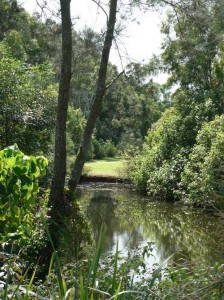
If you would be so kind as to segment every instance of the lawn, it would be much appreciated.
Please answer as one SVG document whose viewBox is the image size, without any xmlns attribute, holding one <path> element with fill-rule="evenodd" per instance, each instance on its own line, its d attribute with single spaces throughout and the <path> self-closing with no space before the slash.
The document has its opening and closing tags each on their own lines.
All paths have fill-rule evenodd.
<svg viewBox="0 0 224 300">
<path fill-rule="evenodd" d="M 113 158 L 107 158 L 100 160 L 93 160 L 89 162 L 85 163 L 84 169 L 83 173 L 90 175 L 103 176 L 109 176 L 120 177 L 124 177 L 124 171 L 122 171 L 124 168 L 125 160 L 121 157 L 117 157 Z"/>
</svg>

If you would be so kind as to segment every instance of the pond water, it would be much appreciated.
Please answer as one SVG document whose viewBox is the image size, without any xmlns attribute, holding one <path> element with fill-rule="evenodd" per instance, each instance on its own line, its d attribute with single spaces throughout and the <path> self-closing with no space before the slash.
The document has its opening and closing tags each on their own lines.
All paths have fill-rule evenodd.
<svg viewBox="0 0 224 300">
<path fill-rule="evenodd" d="M 153 201 L 146 197 L 138 194 L 130 188 L 126 188 L 122 185 L 93 183 L 95 184 L 84 184 L 79 187 L 77 195 L 78 200 L 84 211 L 90 224 L 95 241 L 98 240 L 102 223 L 104 223 L 106 230 L 106 236 L 104 241 L 103 252 L 104 256 L 115 252 L 117 242 L 121 254 L 126 255 L 130 251 L 140 247 L 141 248 L 147 245 L 152 245 L 152 252 L 149 258 L 150 263 L 162 263 L 170 256 L 169 262 L 177 262 L 180 258 L 184 258 L 193 263 L 201 263 L 211 264 L 222 259 L 224 255 L 224 220 L 211 214 L 198 209 L 191 209 L 179 205 L 162 202 Z"/>
</svg>

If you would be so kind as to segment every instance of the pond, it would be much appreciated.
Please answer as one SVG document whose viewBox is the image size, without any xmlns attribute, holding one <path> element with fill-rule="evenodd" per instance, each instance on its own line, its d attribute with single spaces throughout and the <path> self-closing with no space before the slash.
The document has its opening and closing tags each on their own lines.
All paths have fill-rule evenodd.
<svg viewBox="0 0 224 300">
<path fill-rule="evenodd" d="M 169 262 L 177 262 L 181 258 L 185 258 L 189 261 L 195 264 L 211 264 L 223 258 L 224 250 L 224 220 L 210 213 L 197 209 L 192 209 L 179 205 L 156 201 L 153 201 L 145 196 L 140 195 L 130 188 L 127 188 L 120 184 L 91 183 L 93 184 L 84 184 L 79 187 L 77 195 L 78 200 L 84 211 L 90 224 L 95 241 L 98 240 L 102 223 L 106 228 L 106 235 L 103 247 L 103 255 L 105 256 L 115 252 L 118 241 L 119 252 L 124 255 L 137 248 L 142 248 L 147 245 L 151 245 L 150 263 L 164 263 L 169 256 Z"/>
</svg>

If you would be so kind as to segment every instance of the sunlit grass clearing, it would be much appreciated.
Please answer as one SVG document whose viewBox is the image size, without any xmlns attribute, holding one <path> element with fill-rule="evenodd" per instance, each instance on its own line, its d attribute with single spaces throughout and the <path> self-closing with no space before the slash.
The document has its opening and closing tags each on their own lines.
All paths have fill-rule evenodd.
<svg viewBox="0 0 224 300">
<path fill-rule="evenodd" d="M 83 174 L 84 173 L 86 173 L 90 175 L 103 176 L 107 176 L 124 177 L 120 174 L 122 174 L 122 170 L 124 166 L 125 162 L 125 160 L 119 157 L 115 158 L 108 158 L 100 160 L 94 160 L 90 162 L 85 163 L 84 170 Z"/>
</svg>

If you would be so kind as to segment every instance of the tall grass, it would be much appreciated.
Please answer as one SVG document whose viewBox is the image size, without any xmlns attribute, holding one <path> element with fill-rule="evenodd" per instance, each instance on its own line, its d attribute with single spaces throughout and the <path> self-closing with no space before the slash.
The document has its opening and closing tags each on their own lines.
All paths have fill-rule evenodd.
<svg viewBox="0 0 224 300">
<path fill-rule="evenodd" d="M 38 284 L 35 280 L 37 265 L 32 274 L 30 280 L 27 279 L 28 269 L 23 275 L 20 280 L 12 282 L 10 271 L 13 267 L 14 261 L 9 261 L 6 279 L 3 286 L 1 286 L 0 294 L 3 300 L 13 299 L 18 300 L 40 299 L 43 300 L 49 299 L 56 300 L 85 300 L 106 299 L 110 300 L 123 299 L 134 299 L 128 297 L 127 294 L 138 293 L 137 291 L 126 291 L 122 290 L 122 277 L 117 283 L 118 267 L 118 245 L 114 257 L 114 268 L 110 283 L 109 291 L 104 291 L 98 288 L 98 282 L 105 279 L 103 278 L 97 278 L 100 265 L 100 260 L 102 247 L 105 234 L 105 229 L 101 228 L 99 240 L 93 258 L 88 258 L 87 269 L 82 270 L 80 275 L 80 271 L 74 270 L 74 274 L 79 274 L 79 278 L 75 278 L 74 285 L 70 286 L 66 283 L 67 277 L 63 275 L 63 268 L 61 267 L 60 258 L 52 242 L 48 228 L 46 226 L 46 231 L 52 245 L 53 253 L 49 266 L 48 274 L 46 278 L 45 282 Z"/>
<path fill-rule="evenodd" d="M 102 226 L 96 249 L 93 255 L 83 259 L 83 264 L 73 263 L 67 271 L 61 265 L 61 261 L 52 241 L 47 227 L 46 231 L 49 239 L 52 244 L 53 254 L 49 263 L 49 269 L 45 282 L 38 282 L 36 278 L 37 264 L 29 280 L 28 277 L 28 269 L 19 279 L 12 275 L 12 269 L 15 268 L 16 263 L 13 259 L 13 255 L 9 255 L 9 260 L 7 264 L 5 278 L 0 280 L 0 299 L 5 300 L 29 300 L 31 299 L 50 300 L 148 300 L 194 299 L 224 299 L 224 266 L 220 265 L 194 274 L 189 266 L 175 268 L 169 267 L 164 271 L 163 266 L 166 262 L 158 266 L 143 279 L 136 283 L 130 271 L 132 267 L 137 273 L 137 269 L 143 261 L 141 256 L 133 257 L 129 256 L 126 260 L 120 258 L 117 243 L 116 252 L 106 266 L 102 267 L 101 254 L 103 242 L 105 235 L 105 230 Z"/>
</svg>

